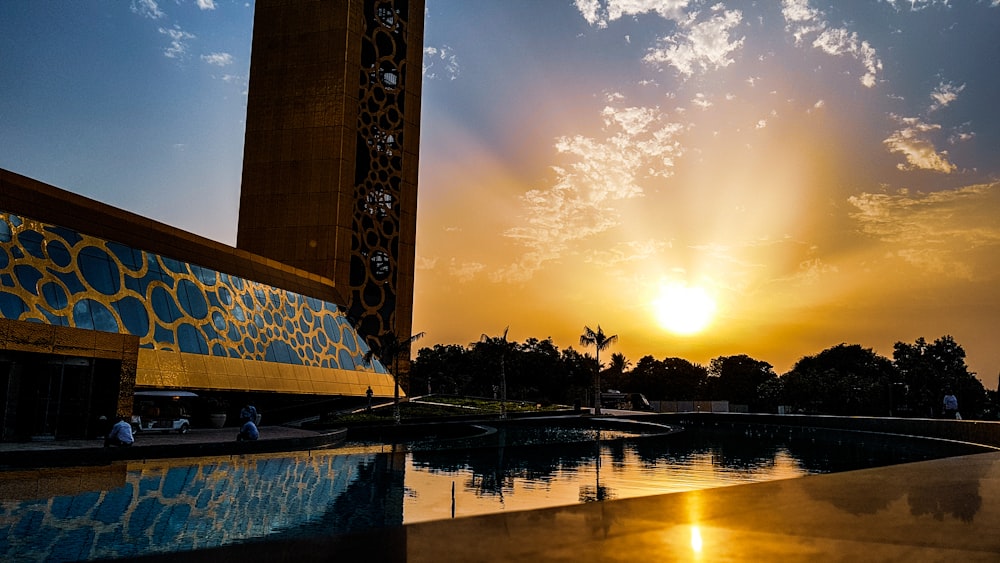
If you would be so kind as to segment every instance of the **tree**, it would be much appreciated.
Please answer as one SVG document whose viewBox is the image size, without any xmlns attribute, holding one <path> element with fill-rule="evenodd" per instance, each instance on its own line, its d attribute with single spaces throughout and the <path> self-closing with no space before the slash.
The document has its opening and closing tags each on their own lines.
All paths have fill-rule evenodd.
<svg viewBox="0 0 1000 563">
<path fill-rule="evenodd" d="M 376 340 L 369 342 L 369 349 L 363 356 L 364 361 L 370 364 L 374 357 L 378 357 L 386 366 L 393 377 L 394 385 L 393 416 L 396 424 L 400 424 L 399 397 L 399 376 L 398 371 L 400 358 L 409 356 L 412 344 L 424 336 L 424 332 L 414 334 L 408 338 L 400 338 L 393 331 L 389 331 Z"/>
<path fill-rule="evenodd" d="M 753 412 L 760 407 L 761 399 L 759 388 L 763 384 L 778 377 L 769 363 L 753 359 L 746 355 L 736 355 L 719 357 L 711 360 L 708 370 L 708 374 L 716 378 L 715 383 L 717 398 L 729 400 L 733 404 L 748 405 Z"/>
<path fill-rule="evenodd" d="M 504 329 L 502 336 L 491 337 L 486 334 L 482 334 L 478 344 L 482 344 L 488 348 L 487 354 L 498 356 L 499 360 L 500 386 L 500 419 L 507 419 L 506 407 L 507 391 L 507 382 L 505 370 L 506 357 L 508 352 L 508 342 L 507 338 L 509 326 Z"/>
<path fill-rule="evenodd" d="M 807 412 L 844 415 L 882 415 L 886 412 L 889 400 L 887 390 L 895 372 L 892 364 L 888 359 L 858 345 L 848 345 L 842 343 L 812 356 L 802 357 L 782 379 L 786 402 L 794 408 Z"/>
<path fill-rule="evenodd" d="M 607 336 L 598 323 L 596 332 L 588 326 L 584 326 L 584 332 L 580 338 L 580 343 L 584 348 L 594 344 L 596 351 L 596 368 L 594 374 L 594 415 L 600 414 L 601 403 L 600 402 L 600 372 L 601 366 L 599 357 L 600 351 L 607 348 L 618 339 L 618 335 Z"/>
<path fill-rule="evenodd" d="M 625 373 L 631 366 L 631 362 L 621 353 L 616 352 L 611 355 L 610 363 L 605 375 L 606 379 L 611 387 L 620 390 L 625 387 Z"/>
<path fill-rule="evenodd" d="M 946 390 L 952 390 L 959 400 L 959 410 L 965 417 L 979 417 L 986 406 L 986 394 L 982 384 L 968 369 L 965 363 L 965 350 L 950 336 L 946 335 L 929 344 L 921 336 L 912 345 L 901 342 L 895 342 L 893 356 L 894 365 L 904 386 L 902 400 L 919 416 L 931 416 L 941 411 L 941 402 Z"/>
</svg>

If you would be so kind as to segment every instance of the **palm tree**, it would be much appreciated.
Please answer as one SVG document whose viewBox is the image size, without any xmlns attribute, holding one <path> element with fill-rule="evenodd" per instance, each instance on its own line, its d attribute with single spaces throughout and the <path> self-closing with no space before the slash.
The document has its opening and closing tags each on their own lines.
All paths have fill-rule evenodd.
<svg viewBox="0 0 1000 563">
<path fill-rule="evenodd" d="M 492 348 L 498 348 L 500 352 L 501 397 L 500 410 L 500 419 L 507 419 L 506 406 L 506 388 L 505 365 L 505 358 L 508 345 L 507 337 L 509 329 L 509 326 L 505 328 L 502 336 L 492 337 L 482 333 L 480 341 Z"/>
<path fill-rule="evenodd" d="M 399 338 L 393 331 L 389 331 L 376 340 L 369 341 L 369 350 L 364 354 L 363 358 L 366 363 L 370 364 L 373 358 L 378 357 L 390 371 L 393 378 L 394 384 L 393 416 L 396 424 L 400 423 L 401 419 L 399 407 L 399 379 L 398 375 L 399 361 L 401 357 L 409 356 L 412 343 L 424 336 L 424 332 L 416 333 L 406 339 Z"/>
<path fill-rule="evenodd" d="M 596 356 L 597 364 L 594 377 L 594 415 L 600 414 L 601 403 L 600 400 L 600 351 L 607 348 L 618 339 L 618 335 L 607 336 L 598 323 L 596 332 L 588 326 L 584 326 L 584 332 L 580 338 L 580 344 L 585 347 L 592 345 L 596 346 Z"/>
</svg>

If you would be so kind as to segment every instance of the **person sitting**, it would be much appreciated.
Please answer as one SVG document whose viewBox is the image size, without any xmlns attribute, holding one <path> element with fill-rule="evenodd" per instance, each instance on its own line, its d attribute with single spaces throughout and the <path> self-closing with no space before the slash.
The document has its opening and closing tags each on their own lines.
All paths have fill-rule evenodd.
<svg viewBox="0 0 1000 563">
<path fill-rule="evenodd" d="M 131 425 L 128 420 L 128 416 L 121 416 L 119 421 L 113 425 L 108 435 L 105 440 L 105 447 L 111 446 L 122 447 L 130 447 L 134 442 L 134 438 Z"/>
<path fill-rule="evenodd" d="M 257 427 L 251 419 L 245 417 L 243 424 L 237 437 L 237 441 L 256 441 L 259 437 L 259 432 Z"/>
</svg>

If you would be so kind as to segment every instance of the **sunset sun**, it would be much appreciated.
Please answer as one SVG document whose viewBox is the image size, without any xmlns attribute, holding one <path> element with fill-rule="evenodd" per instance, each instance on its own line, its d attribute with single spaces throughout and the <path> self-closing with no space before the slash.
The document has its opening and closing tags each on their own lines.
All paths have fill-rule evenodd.
<svg viewBox="0 0 1000 563">
<path fill-rule="evenodd" d="M 654 312 L 660 325 L 667 330 L 677 335 L 691 335 L 702 331 L 707 328 L 713 319 L 716 308 L 715 302 L 703 288 L 676 284 L 661 287 L 659 296 L 653 303 Z"/>
</svg>

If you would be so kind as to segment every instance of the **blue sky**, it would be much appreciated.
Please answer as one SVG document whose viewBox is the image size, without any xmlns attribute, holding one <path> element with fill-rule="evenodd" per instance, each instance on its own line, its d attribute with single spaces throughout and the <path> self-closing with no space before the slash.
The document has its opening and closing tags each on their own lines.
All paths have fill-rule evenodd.
<svg viewBox="0 0 1000 563">
<path fill-rule="evenodd" d="M 786 371 L 797 359 L 843 342 L 863 345 L 891 358 L 893 342 L 952 335 L 967 351 L 969 365 L 989 387 L 996 387 L 1000 361 L 1000 129 L 1000 0 L 702 2 L 685 0 L 427 0 L 414 327 L 428 333 L 422 344 L 471 342 L 510 326 L 511 339 L 551 336 L 559 347 L 577 346 L 584 324 L 620 335 L 616 349 L 634 363 L 643 355 L 683 357 L 702 364 L 719 355 L 748 354 Z M 254 3 L 206 0 L 40 2 L 9 0 L 0 7 L 0 167 L 231 244 L 235 238 Z"/>
</svg>

